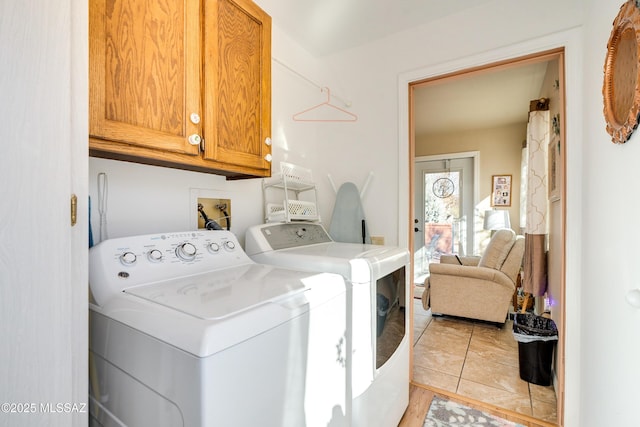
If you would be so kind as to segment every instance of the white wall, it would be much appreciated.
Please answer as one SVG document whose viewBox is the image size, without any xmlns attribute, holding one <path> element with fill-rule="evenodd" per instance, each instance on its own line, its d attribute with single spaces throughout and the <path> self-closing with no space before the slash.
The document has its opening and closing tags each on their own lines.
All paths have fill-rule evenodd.
<svg viewBox="0 0 640 427">
<path fill-rule="evenodd" d="M 98 173 L 105 173 L 107 178 L 106 209 L 106 230 L 108 238 L 193 229 L 197 215 L 196 207 L 192 200 L 192 190 L 201 191 L 201 197 L 230 198 L 232 206 L 232 231 L 239 233 L 243 238 L 245 229 L 250 225 L 261 223 L 263 212 L 259 200 L 263 197 L 259 180 L 226 181 L 224 177 L 213 175 L 104 159 L 89 158 L 89 183 L 91 202 L 91 222 L 95 244 L 100 242 L 100 222 L 98 184 Z"/>
<path fill-rule="evenodd" d="M 640 329 L 640 311 L 627 304 L 624 299 L 628 291 L 640 287 L 640 269 L 635 250 L 640 239 L 640 230 L 637 226 L 640 203 L 637 187 L 640 177 L 640 135 L 636 132 L 626 144 L 618 146 L 613 144 L 605 128 L 602 97 L 603 71 L 607 43 L 614 19 L 623 2 L 619 0 L 591 0 L 586 10 L 584 36 L 584 137 L 582 147 L 584 166 L 583 172 L 585 192 L 583 198 L 584 226 L 581 241 L 568 243 L 582 248 L 583 270 L 581 295 L 582 315 L 582 398 L 583 426 L 620 425 L 637 425 L 637 409 L 640 392 L 640 341 L 637 336 Z"/>
</svg>

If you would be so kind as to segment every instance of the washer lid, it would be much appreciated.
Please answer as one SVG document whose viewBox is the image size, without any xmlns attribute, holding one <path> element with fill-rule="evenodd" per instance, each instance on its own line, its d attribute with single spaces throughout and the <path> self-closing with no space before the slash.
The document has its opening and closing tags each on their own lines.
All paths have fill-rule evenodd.
<svg viewBox="0 0 640 427">
<path fill-rule="evenodd" d="M 243 312 L 259 305 L 278 301 L 304 291 L 306 287 L 300 279 L 300 273 L 293 274 L 287 270 L 271 268 L 256 264 L 220 270 L 209 273 L 126 289 L 123 292 L 201 319 L 210 320 L 220 319 Z"/>
<path fill-rule="evenodd" d="M 90 305 L 91 310 L 114 321 L 113 326 L 122 325 L 141 332 L 199 357 L 207 357 L 262 334 L 266 331 L 297 318 L 313 315 L 314 308 L 345 299 L 345 284 L 342 276 L 326 273 L 310 273 L 254 264 L 250 266 L 236 267 L 135 288 L 129 288 L 108 301 L 102 306 Z M 110 341 L 109 333 L 106 328 L 102 333 L 93 334 L 92 345 L 106 345 Z"/>
</svg>

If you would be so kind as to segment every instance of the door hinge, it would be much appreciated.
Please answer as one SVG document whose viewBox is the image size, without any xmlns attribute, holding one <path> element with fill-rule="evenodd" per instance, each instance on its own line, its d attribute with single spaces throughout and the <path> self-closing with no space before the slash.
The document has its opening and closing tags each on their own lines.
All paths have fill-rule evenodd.
<svg viewBox="0 0 640 427">
<path fill-rule="evenodd" d="M 77 221 L 77 197 L 74 193 L 73 195 L 72 193 L 70 202 L 71 212 L 70 211 L 71 215 L 70 214 L 71 220 L 71 226 L 75 226 L 75 225 Z"/>
</svg>

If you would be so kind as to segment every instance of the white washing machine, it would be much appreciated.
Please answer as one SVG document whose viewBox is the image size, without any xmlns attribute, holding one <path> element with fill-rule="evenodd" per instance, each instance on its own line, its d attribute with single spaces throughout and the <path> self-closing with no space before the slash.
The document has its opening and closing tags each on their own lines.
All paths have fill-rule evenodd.
<svg viewBox="0 0 640 427">
<path fill-rule="evenodd" d="M 347 410 L 353 426 L 375 426 L 388 427 L 397 425 L 408 405 L 410 375 L 409 370 L 409 316 L 405 309 L 408 305 L 409 263 L 410 256 L 407 250 L 395 247 L 334 242 L 320 223 L 293 222 L 289 223 L 272 223 L 251 227 L 246 234 L 246 252 L 255 262 L 310 271 L 338 273 L 347 280 L 347 332 L 348 354 L 352 355 L 347 360 Z"/>
<path fill-rule="evenodd" d="M 95 301 L 90 306 L 90 419 L 92 425 L 115 426 L 219 427 L 230 426 L 345 426 L 349 424 L 346 412 L 346 299 L 344 279 L 340 275 L 310 273 L 257 264 L 248 258 L 229 231 L 190 231 L 122 238 L 104 241 L 90 250 L 90 287 Z"/>
</svg>

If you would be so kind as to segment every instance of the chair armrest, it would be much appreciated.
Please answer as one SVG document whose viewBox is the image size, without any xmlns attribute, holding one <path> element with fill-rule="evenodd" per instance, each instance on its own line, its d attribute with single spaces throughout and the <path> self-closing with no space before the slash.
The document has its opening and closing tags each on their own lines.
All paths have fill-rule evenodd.
<svg viewBox="0 0 640 427">
<path fill-rule="evenodd" d="M 480 256 L 462 256 L 458 257 L 461 259 L 463 265 L 468 266 L 478 266 L 479 263 L 481 258 Z"/>
<path fill-rule="evenodd" d="M 440 255 L 440 264 L 451 264 L 460 265 L 460 262 L 466 266 L 478 266 L 481 256 L 460 256 L 456 257 L 455 255 Z M 458 258 L 460 261 L 458 263 Z"/>
</svg>

